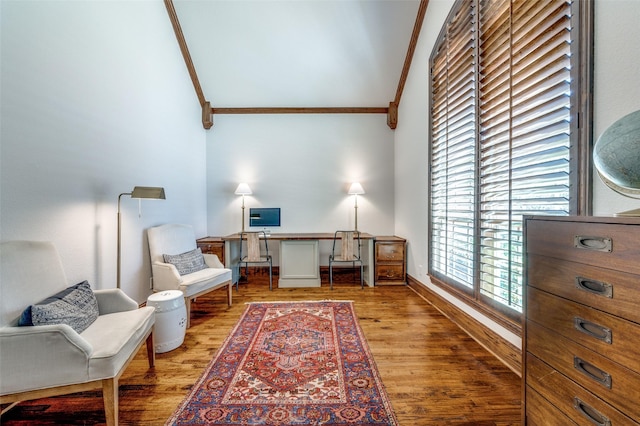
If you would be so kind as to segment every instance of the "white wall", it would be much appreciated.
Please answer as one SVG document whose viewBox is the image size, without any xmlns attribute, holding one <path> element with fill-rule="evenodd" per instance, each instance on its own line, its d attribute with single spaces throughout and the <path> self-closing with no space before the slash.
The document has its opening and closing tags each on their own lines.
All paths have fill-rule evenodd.
<svg viewBox="0 0 640 426">
<path fill-rule="evenodd" d="M 70 285 L 87 279 L 94 288 L 112 288 L 116 282 L 116 207 L 118 194 L 131 191 L 134 186 L 164 186 L 167 201 L 142 200 L 142 217 L 138 217 L 138 201 L 123 197 L 122 288 L 139 303 L 148 296 L 150 270 L 145 230 L 149 226 L 171 221 L 193 224 L 198 234 L 206 235 L 206 137 L 200 122 L 200 110 L 163 3 L 159 1 L 132 2 L 128 1 L 23 1 L 1 0 L 1 124 L 0 238 L 4 241 L 17 239 L 53 241 L 59 249 Z"/>
<path fill-rule="evenodd" d="M 254 193 L 245 198 L 247 228 L 249 207 L 281 207 L 281 228 L 273 228 L 272 232 L 332 232 L 338 229 L 351 229 L 354 225 L 354 198 L 346 193 L 351 182 L 360 181 L 366 193 L 358 197 L 358 227 L 361 231 L 376 234 L 393 233 L 394 211 L 394 192 L 393 133 L 386 124 L 386 114 L 290 114 L 286 115 L 220 115 L 214 117 L 214 125 L 207 135 L 208 153 L 208 229 L 211 235 L 226 235 L 241 230 L 241 197 L 233 194 L 239 182 L 247 182 Z"/>
<path fill-rule="evenodd" d="M 427 179 L 428 175 L 428 60 L 435 41 L 445 19 L 453 4 L 454 0 L 430 0 L 410 73 L 399 109 L 398 124 L 395 134 L 395 194 L 395 233 L 408 239 L 408 273 L 433 290 L 498 332 L 516 346 L 520 347 L 520 339 L 470 307 L 432 284 L 427 276 L 428 262 L 428 209 L 427 205 L 428 191 Z M 640 27 L 637 22 L 640 11 L 640 2 L 633 0 L 595 0 L 595 66 L 594 99 L 594 138 L 598 137 L 615 120 L 633 111 L 640 109 L 640 87 L 638 80 L 640 65 L 640 50 L 637 42 L 640 38 Z M 615 194 L 594 177 L 594 215 L 610 215 L 618 211 L 639 207 L 640 202 Z"/>
<path fill-rule="evenodd" d="M 594 121 L 593 126 L 594 142 L 612 124 L 623 116 L 640 109 L 640 85 L 638 81 L 640 77 L 640 28 L 638 24 L 640 16 L 640 2 L 636 0 L 595 0 L 595 37 L 594 100 Z M 607 216 L 613 213 L 640 208 L 640 200 L 624 197 L 606 187 L 594 171 L 594 193 L 593 216 Z"/>
</svg>

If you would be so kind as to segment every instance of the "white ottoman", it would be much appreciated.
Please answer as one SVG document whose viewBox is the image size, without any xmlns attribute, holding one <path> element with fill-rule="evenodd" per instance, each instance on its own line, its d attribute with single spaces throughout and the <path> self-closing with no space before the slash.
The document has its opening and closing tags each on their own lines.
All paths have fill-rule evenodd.
<svg viewBox="0 0 640 426">
<path fill-rule="evenodd" d="M 170 351 L 178 347 L 183 343 L 186 331 L 186 308 L 183 293 L 178 290 L 169 290 L 151 294 L 147 300 L 147 306 L 151 306 L 155 307 L 154 347 L 156 353 L 162 353 Z"/>
</svg>

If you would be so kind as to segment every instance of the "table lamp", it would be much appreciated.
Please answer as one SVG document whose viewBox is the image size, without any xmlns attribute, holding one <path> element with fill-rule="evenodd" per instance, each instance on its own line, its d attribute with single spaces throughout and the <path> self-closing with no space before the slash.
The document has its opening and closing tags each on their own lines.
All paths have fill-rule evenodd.
<svg viewBox="0 0 640 426">
<path fill-rule="evenodd" d="M 354 207 L 355 211 L 355 228 L 356 232 L 358 230 L 358 226 L 357 211 L 358 207 L 357 203 L 358 195 L 365 194 L 365 192 L 362 186 L 359 182 L 355 182 L 353 183 L 352 183 L 348 191 L 349 196 L 350 195 L 354 195 L 354 199 L 355 203 Z"/>
<path fill-rule="evenodd" d="M 252 191 L 247 183 L 240 183 L 236 189 L 235 192 L 236 195 L 242 195 L 242 232 L 244 233 L 245 229 L 244 224 L 245 226 L 245 203 L 244 201 L 245 195 L 251 195 Z"/>
</svg>

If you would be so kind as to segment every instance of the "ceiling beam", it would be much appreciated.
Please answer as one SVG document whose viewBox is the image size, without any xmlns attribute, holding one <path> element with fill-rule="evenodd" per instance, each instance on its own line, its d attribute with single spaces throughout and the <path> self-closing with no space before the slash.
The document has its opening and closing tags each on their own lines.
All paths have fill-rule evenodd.
<svg viewBox="0 0 640 426">
<path fill-rule="evenodd" d="M 397 125 L 397 120 L 398 108 L 411 65 L 417 43 L 419 37 L 429 1 L 430 0 L 421 0 L 415 22 L 411 38 L 409 44 L 402 71 L 397 88 L 395 99 L 389 103 L 387 122 L 388 126 L 392 129 L 395 129 Z"/>
<path fill-rule="evenodd" d="M 164 0 L 177 40 L 200 104 L 202 108 L 202 121 L 205 129 L 211 128 L 213 124 L 213 114 L 328 114 L 379 113 L 387 115 L 387 124 L 392 129 L 396 129 L 398 117 L 398 108 L 414 54 L 429 0 L 421 0 L 402 71 L 394 100 L 390 102 L 388 107 L 243 107 L 213 108 L 205 97 L 200 84 L 178 19 L 173 0 Z"/>
<path fill-rule="evenodd" d="M 235 107 L 228 108 L 211 108 L 212 114 L 342 114 L 365 113 L 369 114 L 376 113 L 388 114 L 388 108 L 384 107 Z"/>
<path fill-rule="evenodd" d="M 172 0 L 164 0 L 165 5 L 181 51 L 190 76 L 200 105 L 202 109 L 202 120 L 204 128 L 207 129 L 211 128 L 213 124 L 213 118 L 210 112 L 210 104 L 205 97 L 202 89 L 194 66 L 191 57 L 185 38 L 180 25 L 174 5 Z"/>
</svg>

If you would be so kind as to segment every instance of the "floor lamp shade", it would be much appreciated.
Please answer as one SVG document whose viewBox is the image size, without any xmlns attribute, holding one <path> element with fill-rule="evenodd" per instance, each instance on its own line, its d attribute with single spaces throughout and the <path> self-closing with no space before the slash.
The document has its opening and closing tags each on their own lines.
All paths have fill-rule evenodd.
<svg viewBox="0 0 640 426">
<path fill-rule="evenodd" d="M 118 196 L 117 213 L 117 288 L 121 288 L 121 213 L 121 201 L 122 197 L 127 195 L 135 199 L 166 199 L 165 192 L 163 187 L 151 187 L 135 186 L 131 192 L 127 193 L 122 193 Z"/>
</svg>

